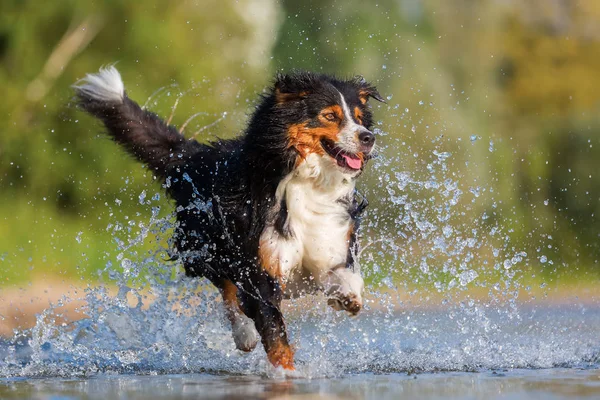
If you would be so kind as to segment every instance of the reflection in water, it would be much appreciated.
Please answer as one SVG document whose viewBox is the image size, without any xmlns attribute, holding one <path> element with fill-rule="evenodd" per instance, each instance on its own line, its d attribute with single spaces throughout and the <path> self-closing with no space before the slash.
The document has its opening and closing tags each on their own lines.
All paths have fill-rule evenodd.
<svg viewBox="0 0 600 400">
<path fill-rule="evenodd" d="M 446 373 L 373 375 L 365 374 L 333 379 L 291 379 L 287 380 L 267 379 L 254 376 L 229 376 L 201 374 L 152 376 L 102 375 L 89 379 L 66 379 L 8 380 L 0 381 L 0 398 L 13 399 L 26 397 L 41 398 L 50 395 L 71 398 L 112 398 L 145 399 L 151 398 L 246 399 L 413 399 L 421 398 L 436 399 L 470 398 L 519 399 L 550 398 L 554 399 L 597 398 L 600 394 L 600 370 L 554 369 L 550 370 L 516 370 L 505 372 L 468 373 L 464 372 Z"/>
</svg>

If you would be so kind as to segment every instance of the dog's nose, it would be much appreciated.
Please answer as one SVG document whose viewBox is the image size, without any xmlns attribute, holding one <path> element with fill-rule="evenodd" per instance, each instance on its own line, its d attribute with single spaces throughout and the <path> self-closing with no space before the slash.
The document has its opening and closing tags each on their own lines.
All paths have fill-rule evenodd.
<svg viewBox="0 0 600 400">
<path fill-rule="evenodd" d="M 360 142 L 361 145 L 366 147 L 368 148 L 372 147 L 375 141 L 375 135 L 371 132 L 365 129 L 359 133 L 358 138 Z"/>
</svg>

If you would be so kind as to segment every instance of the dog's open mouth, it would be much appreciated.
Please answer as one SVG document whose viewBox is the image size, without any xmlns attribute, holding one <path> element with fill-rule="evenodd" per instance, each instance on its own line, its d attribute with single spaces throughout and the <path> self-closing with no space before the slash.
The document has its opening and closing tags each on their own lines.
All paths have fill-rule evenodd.
<svg viewBox="0 0 600 400">
<path fill-rule="evenodd" d="M 344 151 L 340 147 L 336 146 L 334 142 L 326 139 L 322 139 L 321 144 L 326 153 L 333 158 L 334 158 L 339 166 L 345 168 L 355 171 L 360 170 L 362 166 L 363 160 L 361 156 Z"/>
</svg>

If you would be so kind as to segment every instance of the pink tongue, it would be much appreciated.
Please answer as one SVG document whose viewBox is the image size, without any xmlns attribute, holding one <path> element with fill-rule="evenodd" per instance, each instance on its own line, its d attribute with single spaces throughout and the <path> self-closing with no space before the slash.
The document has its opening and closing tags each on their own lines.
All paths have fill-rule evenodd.
<svg viewBox="0 0 600 400">
<path fill-rule="evenodd" d="M 358 158 L 354 158 L 344 154 L 342 156 L 349 167 L 353 169 L 360 169 L 362 164 L 362 161 Z"/>
</svg>

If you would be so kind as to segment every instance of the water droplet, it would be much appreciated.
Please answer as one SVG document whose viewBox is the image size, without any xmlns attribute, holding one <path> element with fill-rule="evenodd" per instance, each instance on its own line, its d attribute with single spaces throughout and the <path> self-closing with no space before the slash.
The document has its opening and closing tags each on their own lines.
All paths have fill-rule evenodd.
<svg viewBox="0 0 600 400">
<path fill-rule="evenodd" d="M 451 156 L 451 153 L 449 152 L 439 152 L 436 150 L 434 150 L 433 153 L 439 160 L 445 160 Z"/>
<path fill-rule="evenodd" d="M 143 190 L 138 197 L 139 202 L 140 204 L 144 204 L 146 196 L 146 192 L 147 191 Z"/>
</svg>

